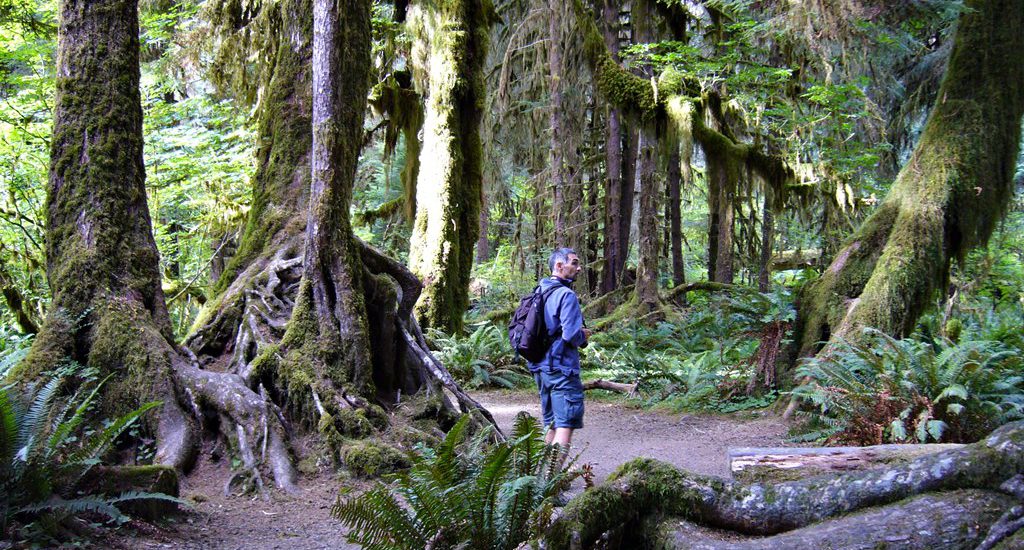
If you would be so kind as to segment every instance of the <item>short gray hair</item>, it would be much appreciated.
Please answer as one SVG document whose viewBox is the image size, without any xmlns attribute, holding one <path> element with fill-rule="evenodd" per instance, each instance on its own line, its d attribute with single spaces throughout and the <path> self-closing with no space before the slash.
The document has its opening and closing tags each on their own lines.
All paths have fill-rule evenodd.
<svg viewBox="0 0 1024 550">
<path fill-rule="evenodd" d="M 549 267 L 552 272 L 554 271 L 555 264 L 560 261 L 564 263 L 568 263 L 568 255 L 577 253 L 572 248 L 562 247 L 563 248 L 558 248 L 553 251 L 549 258 Z"/>
</svg>

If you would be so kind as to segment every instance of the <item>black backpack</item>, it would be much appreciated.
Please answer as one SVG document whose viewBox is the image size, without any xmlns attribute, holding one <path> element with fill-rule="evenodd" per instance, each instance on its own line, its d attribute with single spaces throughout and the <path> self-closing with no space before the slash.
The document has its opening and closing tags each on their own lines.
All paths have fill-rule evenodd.
<svg viewBox="0 0 1024 550">
<path fill-rule="evenodd" d="M 540 286 L 535 287 L 531 293 L 523 297 L 514 313 L 508 326 L 510 342 L 514 351 L 529 362 L 536 363 L 544 358 L 553 341 L 554 336 L 549 335 L 545 325 L 544 306 L 546 300 L 554 290 L 558 289 L 562 285 L 558 285 L 541 292 Z"/>
</svg>

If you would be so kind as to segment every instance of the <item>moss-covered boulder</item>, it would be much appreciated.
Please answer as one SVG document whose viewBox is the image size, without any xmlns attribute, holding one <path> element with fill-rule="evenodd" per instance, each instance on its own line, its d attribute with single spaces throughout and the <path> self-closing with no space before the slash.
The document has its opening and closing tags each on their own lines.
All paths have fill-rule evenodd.
<svg viewBox="0 0 1024 550">
<path fill-rule="evenodd" d="M 405 454 L 390 446 L 376 442 L 366 441 L 354 444 L 346 448 L 342 453 L 343 462 L 349 471 L 356 476 L 366 478 L 374 478 L 410 467 L 410 462 Z"/>
</svg>

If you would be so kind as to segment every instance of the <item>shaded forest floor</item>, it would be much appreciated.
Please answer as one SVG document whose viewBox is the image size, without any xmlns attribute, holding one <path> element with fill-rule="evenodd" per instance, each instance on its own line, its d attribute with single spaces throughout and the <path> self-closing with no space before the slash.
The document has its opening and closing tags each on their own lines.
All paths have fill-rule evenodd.
<svg viewBox="0 0 1024 550">
<path fill-rule="evenodd" d="M 118 548 L 162 548 L 285 549 L 358 548 L 345 542 L 345 529 L 329 514 L 340 487 L 359 491 L 369 485 L 365 482 L 345 481 L 326 475 L 301 480 L 303 493 L 295 498 L 273 491 L 269 501 L 224 495 L 223 487 L 231 472 L 226 460 L 214 464 L 205 459 L 183 482 L 182 496 L 195 504 L 193 510 L 158 526 L 138 525 L 102 542 L 102 546 Z M 787 426 L 775 413 L 747 412 L 721 416 L 659 413 L 634 409 L 620 403 L 588 399 L 586 403 L 585 428 L 575 433 L 574 448 L 580 454 L 579 463 L 591 463 L 596 483 L 600 483 L 622 463 L 639 456 L 653 457 L 699 473 L 728 476 L 727 450 L 732 447 L 755 446 L 784 446 Z M 479 392 L 473 396 L 492 412 L 503 430 L 510 430 L 516 414 L 522 410 L 539 417 L 539 406 L 533 392 Z M 583 481 L 577 479 L 571 490 L 572 494 L 583 490 Z"/>
</svg>

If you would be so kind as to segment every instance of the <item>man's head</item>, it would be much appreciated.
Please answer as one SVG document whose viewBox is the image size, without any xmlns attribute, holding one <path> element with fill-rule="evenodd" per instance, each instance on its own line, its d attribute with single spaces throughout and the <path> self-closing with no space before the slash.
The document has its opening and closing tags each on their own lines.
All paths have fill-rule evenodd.
<svg viewBox="0 0 1024 550">
<path fill-rule="evenodd" d="M 574 281 L 579 273 L 583 268 L 577 255 L 573 249 L 569 248 L 558 248 L 553 251 L 549 259 L 549 266 L 553 275 L 566 280 Z"/>
</svg>

